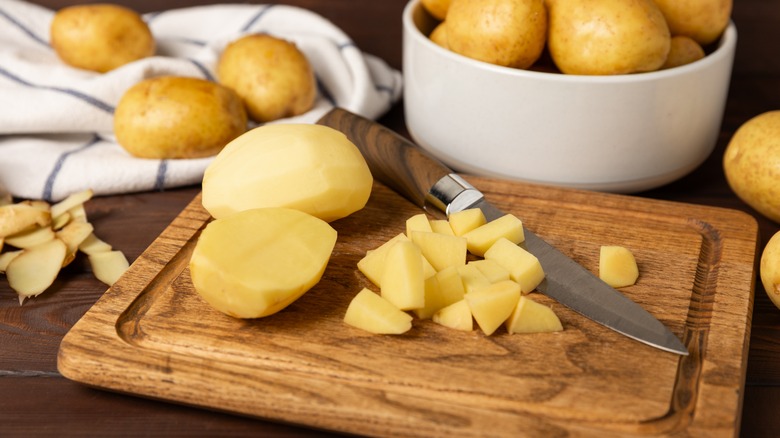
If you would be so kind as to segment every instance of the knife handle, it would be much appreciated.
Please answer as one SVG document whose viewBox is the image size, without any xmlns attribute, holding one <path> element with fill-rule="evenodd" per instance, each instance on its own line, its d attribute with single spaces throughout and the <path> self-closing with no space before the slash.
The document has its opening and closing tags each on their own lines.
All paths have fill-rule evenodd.
<svg viewBox="0 0 780 438">
<path fill-rule="evenodd" d="M 429 192 L 434 185 L 452 172 L 450 169 L 406 139 L 389 129 L 376 122 L 339 108 L 334 108 L 319 120 L 318 124 L 331 127 L 344 133 L 351 142 L 355 144 L 365 157 L 374 178 L 399 193 L 418 206 L 425 208 Z"/>
</svg>

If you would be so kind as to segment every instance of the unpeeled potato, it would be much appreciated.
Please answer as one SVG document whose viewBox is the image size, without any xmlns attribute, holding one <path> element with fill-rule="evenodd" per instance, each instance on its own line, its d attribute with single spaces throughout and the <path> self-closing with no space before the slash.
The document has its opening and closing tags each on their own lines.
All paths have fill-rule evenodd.
<svg viewBox="0 0 780 438">
<path fill-rule="evenodd" d="M 154 55 L 156 44 L 150 29 L 139 14 L 132 10 L 121 6 L 110 4 L 72 5 L 62 9 L 55 14 L 50 27 L 50 42 L 57 55 L 67 64 L 84 69 L 104 73 L 133 61 Z"/>
<path fill-rule="evenodd" d="M 239 97 L 231 90 L 216 83 L 196 78 L 165 76 L 145 80 L 133 86 L 124 94 L 116 108 L 114 116 L 114 130 L 118 143 L 135 157 L 159 159 L 204 157 L 216 155 L 227 143 L 246 131 L 247 117 L 245 109 Z"/>
<path fill-rule="evenodd" d="M 449 7 L 445 23 L 447 47 L 451 50 L 467 57 L 498 65 L 523 69 L 530 67 L 541 55 L 545 44 L 547 32 L 547 16 L 544 0 L 453 0 Z"/>
<path fill-rule="evenodd" d="M 265 34 L 251 34 L 234 41 L 225 48 L 218 61 L 217 74 L 220 83 L 235 90 L 244 101 L 251 118 L 258 122 L 267 122 L 282 118 L 300 115 L 313 107 L 317 93 L 315 77 L 309 61 L 301 51 L 291 42 Z"/>
</svg>

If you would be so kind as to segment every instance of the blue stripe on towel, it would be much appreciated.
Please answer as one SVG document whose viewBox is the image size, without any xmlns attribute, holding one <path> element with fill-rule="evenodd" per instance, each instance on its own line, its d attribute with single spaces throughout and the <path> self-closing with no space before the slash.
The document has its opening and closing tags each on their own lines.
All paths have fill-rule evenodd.
<svg viewBox="0 0 780 438">
<path fill-rule="evenodd" d="M 156 176 L 154 189 L 158 191 L 162 191 L 165 187 L 165 181 L 167 172 L 168 164 L 168 160 L 161 160 L 160 165 L 159 163 L 157 174 Z"/>
<path fill-rule="evenodd" d="M 241 31 L 249 31 L 274 5 L 272 4 L 267 5 L 259 11 L 242 27 Z"/>
<path fill-rule="evenodd" d="M 1 67 L 0 68 L 0 74 L 22 85 L 38 89 L 58 92 L 75 97 L 93 106 L 110 114 L 114 113 L 114 107 L 98 99 L 76 90 L 59 87 L 35 85 L 19 77 Z"/>
<path fill-rule="evenodd" d="M 204 77 L 204 79 L 214 82 L 216 82 L 215 78 L 214 77 L 205 65 L 204 65 L 200 62 L 194 59 L 188 58 L 188 62 L 189 60 L 195 67 L 199 69 Z"/>
<path fill-rule="evenodd" d="M 80 152 L 89 148 L 101 141 L 99 135 L 94 134 L 92 138 L 86 143 L 80 147 L 61 154 L 58 158 L 52 170 L 49 174 L 46 180 L 42 195 L 42 199 L 49 201 L 52 201 L 52 197 L 53 187 L 57 177 L 61 170 L 67 158 L 72 154 Z"/>
<path fill-rule="evenodd" d="M 48 41 L 34 33 L 33 31 L 7 12 L 0 7 L 0 16 L 5 18 L 33 40 L 47 47 L 50 47 Z"/>
<path fill-rule="evenodd" d="M 325 86 L 323 82 L 320 80 L 319 76 L 315 75 L 316 82 L 316 86 L 318 90 L 320 95 L 329 102 L 332 106 L 338 106 L 334 98 L 330 92 Z"/>
</svg>

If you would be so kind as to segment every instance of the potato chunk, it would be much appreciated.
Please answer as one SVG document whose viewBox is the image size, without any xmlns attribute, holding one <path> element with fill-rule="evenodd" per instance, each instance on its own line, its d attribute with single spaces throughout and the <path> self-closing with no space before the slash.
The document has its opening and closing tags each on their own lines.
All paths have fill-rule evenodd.
<svg viewBox="0 0 780 438">
<path fill-rule="evenodd" d="M 230 142 L 217 156 L 205 171 L 202 186 L 202 201 L 205 208 L 213 217 L 218 219 L 246 209 L 268 207 L 280 207 L 300 210 L 328 222 L 342 218 L 363 208 L 368 200 L 371 192 L 373 181 L 369 168 L 359 150 L 344 134 L 332 128 L 310 124 L 280 124 L 262 126 L 249 131 Z"/>
<path fill-rule="evenodd" d="M 466 301 L 463 299 L 441 309 L 433 315 L 432 320 L 436 323 L 457 330 L 469 332 L 473 330 L 473 318 L 470 307 Z"/>
<path fill-rule="evenodd" d="M 631 251 L 624 247 L 612 245 L 610 246 L 603 246 L 600 248 L 599 271 L 599 277 L 609 285 L 616 288 L 633 285 L 638 278 L 639 273 L 635 258 Z"/>
<path fill-rule="evenodd" d="M 524 241 L 524 234 L 522 221 L 510 213 L 490 222 L 484 224 L 462 235 L 467 239 L 469 253 L 482 257 L 487 250 L 500 238 L 503 237 L 515 244 L 518 244 Z"/>
<path fill-rule="evenodd" d="M 246 210 L 211 222 L 202 231 L 192 255 L 190 265 L 192 281 L 196 291 L 212 306 L 223 313 L 240 318 L 258 318 L 276 313 L 295 301 L 318 282 L 323 274 L 336 242 L 337 232 L 325 222 L 308 214 L 293 209 L 277 208 L 263 208 Z"/>
<path fill-rule="evenodd" d="M 448 218 L 449 223 L 453 231 L 456 236 L 461 236 L 474 229 L 486 223 L 486 219 L 482 211 L 478 208 L 468 209 L 450 214 Z"/>
<path fill-rule="evenodd" d="M 467 243 L 465 238 L 457 236 L 450 236 L 438 233 L 418 231 L 412 231 L 410 238 L 421 250 L 423 255 L 431 264 L 437 272 L 450 266 L 460 266 L 465 265 L 467 253 Z"/>
<path fill-rule="evenodd" d="M 524 294 L 530 292 L 538 286 L 544 278 L 544 273 L 540 263 L 536 257 L 519 246 L 511 242 L 505 238 L 500 238 L 485 254 L 485 259 L 493 260 L 508 270 L 509 270 L 511 279 L 519 283 Z"/>
<path fill-rule="evenodd" d="M 514 281 L 508 280 L 492 284 L 487 287 L 466 294 L 464 298 L 468 304 L 474 318 L 485 335 L 490 335 L 508 319 L 516 306 L 521 296 L 520 286 Z"/>
<path fill-rule="evenodd" d="M 387 253 L 385 266 L 382 277 L 381 296 L 403 311 L 421 308 L 425 305 L 425 292 L 422 256 L 419 248 L 410 241 L 398 241 Z"/>
<path fill-rule="evenodd" d="M 506 328 L 509 333 L 539 333 L 560 331 L 564 329 L 559 319 L 552 309 L 525 296 L 521 296 L 518 304 L 505 324 Z"/>
<path fill-rule="evenodd" d="M 412 323 L 412 317 L 399 309 L 385 299 L 368 289 L 364 288 L 353 298 L 349 305 L 344 318 L 345 323 L 354 327 L 376 334 L 401 334 L 411 329 Z"/>
</svg>

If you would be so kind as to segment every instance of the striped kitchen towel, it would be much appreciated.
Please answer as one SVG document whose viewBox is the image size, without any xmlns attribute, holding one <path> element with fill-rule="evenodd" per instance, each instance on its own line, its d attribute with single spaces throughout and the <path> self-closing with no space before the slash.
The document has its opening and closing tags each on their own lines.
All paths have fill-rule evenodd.
<svg viewBox="0 0 780 438">
<path fill-rule="evenodd" d="M 70 67 L 59 60 L 49 44 L 49 27 L 54 11 L 21 0 L 3 0 L 0 4 L 0 181 L 15 197 L 56 201 L 73 192 L 89 188 L 99 195 L 139 192 L 198 184 L 211 158 L 164 160 L 139 159 L 131 156 L 115 142 L 112 132 L 114 108 L 124 92 L 140 80 L 161 75 L 180 75 L 214 80 L 214 70 L 220 51 L 231 41 L 245 34 L 263 32 L 293 41 L 304 52 L 314 68 L 319 87 L 319 94 L 314 109 L 300 116 L 281 120 L 274 123 L 302 122 L 311 124 L 335 105 L 370 118 L 380 117 L 400 98 L 401 74 L 375 56 L 362 52 L 348 36 L 331 22 L 309 10 L 283 5 L 224 4 L 183 8 L 144 15 L 157 41 L 157 56 L 131 63 L 102 75 Z"/>
</svg>

